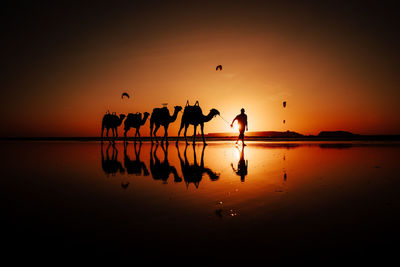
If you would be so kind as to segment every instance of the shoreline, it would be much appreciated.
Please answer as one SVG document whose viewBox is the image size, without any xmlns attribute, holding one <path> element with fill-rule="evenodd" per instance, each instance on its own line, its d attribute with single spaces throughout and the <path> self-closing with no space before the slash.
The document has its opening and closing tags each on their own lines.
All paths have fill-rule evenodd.
<svg viewBox="0 0 400 267">
<path fill-rule="evenodd" d="M 257 137 L 251 136 L 245 138 L 245 141 L 277 142 L 331 142 L 329 141 L 335 142 L 342 141 L 346 142 L 357 141 L 400 141 L 400 135 L 368 135 L 363 136 L 343 137 L 331 137 L 327 138 L 319 137 Z M 90 137 L 0 137 L 0 141 L 81 141 L 85 142 L 96 141 L 124 141 L 125 139 L 124 137 L 112 138 Z M 226 137 L 204 137 L 208 141 L 236 141 L 237 137 L 235 136 L 230 136 Z M 175 142 L 178 138 L 173 136 L 168 138 L 169 142 Z M 150 137 L 142 137 L 141 140 L 145 142 L 151 141 Z M 129 137 L 125 140 L 130 141 L 135 141 L 135 137 Z M 201 143 L 202 141 L 201 137 L 196 137 L 196 142 Z M 188 139 L 189 143 L 192 143 L 192 135 Z M 184 141 L 184 137 L 179 137 L 179 141 Z M 161 139 L 159 136 L 158 138 L 159 142 Z"/>
</svg>

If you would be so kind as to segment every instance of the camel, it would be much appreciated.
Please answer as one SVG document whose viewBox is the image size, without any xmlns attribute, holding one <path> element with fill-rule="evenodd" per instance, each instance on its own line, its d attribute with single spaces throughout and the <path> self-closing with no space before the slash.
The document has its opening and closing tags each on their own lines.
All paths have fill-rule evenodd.
<svg viewBox="0 0 400 267">
<path fill-rule="evenodd" d="M 182 174 L 187 187 L 189 186 L 189 183 L 194 183 L 195 187 L 198 188 L 201 181 L 204 173 L 208 173 L 207 174 L 211 180 L 211 181 L 215 181 L 219 179 L 219 174 L 218 174 L 214 172 L 210 169 L 204 166 L 204 154 L 205 146 L 203 146 L 201 157 L 201 161 L 200 165 L 198 165 L 196 155 L 195 146 L 193 146 L 194 164 L 189 164 L 189 162 L 187 158 L 187 153 L 186 155 L 188 145 L 186 145 L 185 148 L 184 152 L 184 156 L 185 160 L 182 159 L 180 153 L 179 147 L 177 146 L 179 160 L 180 160 Z"/>
<path fill-rule="evenodd" d="M 125 140 L 127 137 L 127 132 L 131 129 L 129 128 L 134 128 L 136 129 L 135 136 L 134 134 L 135 140 L 134 140 L 136 143 L 136 138 L 138 135 L 140 143 L 142 143 L 139 130 L 141 126 L 145 124 L 146 121 L 150 114 L 148 112 L 144 112 L 143 119 L 142 118 L 142 113 L 135 113 L 137 114 L 129 113 L 127 116 L 124 122 L 124 134 Z"/>
<path fill-rule="evenodd" d="M 120 114 L 119 118 L 115 113 L 111 114 L 110 113 L 106 113 L 103 118 L 102 121 L 102 125 L 101 138 L 103 138 L 104 127 L 107 130 L 106 135 L 108 138 L 109 129 L 112 129 L 113 137 L 118 137 L 118 133 L 117 129 L 122 123 L 122 122 L 126 116 L 124 114 Z"/>
<path fill-rule="evenodd" d="M 142 144 L 140 142 L 139 149 L 137 152 L 136 145 L 135 143 L 134 146 L 134 150 L 136 159 L 135 160 L 131 160 L 127 152 L 128 143 L 124 143 L 124 165 L 126 170 L 128 174 L 134 174 L 138 176 L 142 174 L 142 172 L 144 176 L 148 176 L 149 172 L 144 162 L 140 160 L 140 153 Z"/>
<path fill-rule="evenodd" d="M 103 147 L 103 143 L 101 143 L 101 153 L 102 167 L 103 171 L 107 174 L 107 176 L 111 174 L 114 177 L 117 172 L 124 173 L 124 169 L 120 161 L 118 161 L 118 151 L 115 146 L 114 144 L 110 143 L 107 148 L 106 151 L 106 159 L 104 156 Z M 112 148 L 112 155 L 110 158 L 109 149 Z"/>
<path fill-rule="evenodd" d="M 171 117 L 167 107 L 153 109 L 150 120 L 150 134 L 152 144 L 153 142 L 153 135 L 156 142 L 157 144 L 158 142 L 156 134 L 156 133 L 160 126 L 163 126 L 165 131 L 164 136 L 161 141 L 162 144 L 165 138 L 165 140 L 168 145 L 168 130 L 169 124 L 175 121 L 177 117 L 178 113 L 178 112 L 182 110 L 182 106 L 175 106 L 173 115 Z M 154 127 L 154 131 L 153 130 Z"/>
<path fill-rule="evenodd" d="M 185 127 L 184 134 L 186 144 L 188 144 L 186 133 L 187 133 L 187 129 L 189 125 L 193 125 L 194 127 L 193 142 L 193 146 L 195 143 L 197 125 L 199 125 L 200 123 L 202 137 L 204 146 L 205 145 L 207 145 L 205 141 L 204 132 L 204 123 L 209 121 L 216 116 L 220 114 L 218 110 L 214 109 L 211 109 L 208 115 L 203 115 L 202 111 L 199 105 L 198 101 L 197 100 L 194 106 L 190 106 L 188 102 L 187 102 L 181 119 L 181 123 L 177 138 L 176 143 L 178 143 L 181 130 Z"/>
<path fill-rule="evenodd" d="M 158 148 L 158 144 L 156 144 L 156 147 L 153 154 L 153 144 L 151 145 L 150 156 L 150 171 L 154 180 L 161 180 L 165 183 L 166 183 L 171 173 L 173 174 L 174 178 L 174 182 L 180 182 L 183 180 L 179 176 L 175 167 L 170 165 L 168 159 L 168 147 L 165 149 L 163 145 L 162 148 L 164 152 L 164 161 L 162 162 L 159 160 L 156 154 L 157 148 Z"/>
</svg>

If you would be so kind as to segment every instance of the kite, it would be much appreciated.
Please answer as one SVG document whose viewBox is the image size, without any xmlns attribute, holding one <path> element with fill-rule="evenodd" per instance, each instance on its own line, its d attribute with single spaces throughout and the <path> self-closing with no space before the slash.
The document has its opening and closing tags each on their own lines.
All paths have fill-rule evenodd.
<svg viewBox="0 0 400 267">
<path fill-rule="evenodd" d="M 130 98 L 129 94 L 125 92 L 123 94 L 122 92 L 121 98 L 123 99 L 125 95 L 127 98 Z"/>
</svg>

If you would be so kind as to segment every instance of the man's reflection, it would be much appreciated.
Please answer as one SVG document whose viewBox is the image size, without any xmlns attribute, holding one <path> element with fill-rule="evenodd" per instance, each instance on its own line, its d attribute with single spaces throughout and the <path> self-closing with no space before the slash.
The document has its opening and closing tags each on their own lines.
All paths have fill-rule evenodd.
<svg viewBox="0 0 400 267">
<path fill-rule="evenodd" d="M 205 146 L 203 146 L 201 157 L 201 161 L 200 165 L 198 165 L 196 155 L 195 146 L 193 146 L 194 163 L 193 164 L 189 164 L 189 162 L 187 158 L 187 148 L 188 147 L 186 144 L 184 152 L 184 156 L 185 160 L 183 160 L 180 154 L 180 151 L 178 146 L 177 146 L 179 161 L 180 159 L 182 173 L 187 187 L 190 183 L 194 183 L 196 188 L 198 188 L 200 182 L 201 182 L 203 174 L 207 173 L 209 177 L 212 181 L 215 181 L 219 179 L 219 174 L 215 173 L 211 169 L 204 167 L 204 154 Z"/>
<path fill-rule="evenodd" d="M 128 154 L 128 142 L 124 142 L 124 165 L 127 172 L 129 174 L 141 175 L 143 173 L 144 176 L 148 176 L 149 172 L 145 164 L 145 163 L 140 160 L 140 153 L 142 145 L 142 143 L 139 144 L 139 147 L 137 151 L 135 142 L 134 146 L 135 160 L 131 160 Z"/>
<path fill-rule="evenodd" d="M 118 151 L 116 147 L 115 148 L 115 143 L 110 142 L 106 150 L 106 155 L 104 158 L 103 143 L 102 141 L 101 143 L 101 152 L 102 168 L 104 172 L 108 175 L 110 175 L 110 173 L 113 177 L 117 172 L 124 173 L 124 169 L 120 161 L 118 161 Z M 110 149 L 112 149 L 112 154 L 110 157 Z"/>
<path fill-rule="evenodd" d="M 237 170 L 233 165 L 233 163 L 231 163 L 231 166 L 233 170 L 237 175 L 241 177 L 241 182 L 243 182 L 245 181 L 245 177 L 248 173 L 248 160 L 245 160 L 244 157 L 244 145 L 241 150 L 237 147 L 237 148 L 240 153 L 240 158 L 237 165 Z"/>
<path fill-rule="evenodd" d="M 170 174 L 172 173 L 174 177 L 174 182 L 180 182 L 183 180 L 179 176 L 175 167 L 170 165 L 168 161 L 168 145 L 165 149 L 163 144 L 162 146 L 161 144 L 162 149 L 164 152 L 164 161 L 162 162 L 159 160 L 156 154 L 159 145 L 157 143 L 154 152 L 153 151 L 153 144 L 151 145 L 150 156 L 150 171 L 152 176 L 154 180 L 161 180 L 165 182 L 168 180 Z"/>
</svg>

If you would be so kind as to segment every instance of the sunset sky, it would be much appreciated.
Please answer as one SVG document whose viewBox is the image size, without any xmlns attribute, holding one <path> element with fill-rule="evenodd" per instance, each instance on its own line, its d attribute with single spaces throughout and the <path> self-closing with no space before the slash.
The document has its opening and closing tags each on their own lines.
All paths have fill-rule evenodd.
<svg viewBox="0 0 400 267">
<path fill-rule="evenodd" d="M 206 115 L 211 108 L 217 108 L 223 117 L 230 122 L 244 107 L 248 116 L 250 131 L 283 131 L 290 130 L 305 134 L 316 134 L 323 130 L 344 130 L 362 134 L 400 134 L 399 46 L 399 12 L 392 3 L 381 1 L 330 1 L 301 2 L 297 1 L 153 1 L 130 2 L 111 1 L 100 4 L 37 3 L 3 6 L 1 12 L 1 70 L 0 137 L 39 136 L 99 136 L 102 117 L 107 110 L 119 113 L 151 112 L 153 108 L 167 102 L 172 114 L 174 105 L 184 106 L 188 99 L 193 105 L 197 99 Z M 217 117 L 205 125 L 206 133 L 232 131 L 221 118 Z M 169 135 L 177 135 L 181 112 L 176 122 L 171 125 Z M 149 135 L 148 121 L 141 131 L 142 135 Z M 131 99 L 121 99 L 121 92 L 129 92 Z M 223 70 L 216 72 L 215 67 L 221 63 Z M 282 108 L 282 101 L 287 101 L 287 108 Z"/>
</svg>

